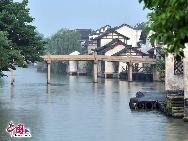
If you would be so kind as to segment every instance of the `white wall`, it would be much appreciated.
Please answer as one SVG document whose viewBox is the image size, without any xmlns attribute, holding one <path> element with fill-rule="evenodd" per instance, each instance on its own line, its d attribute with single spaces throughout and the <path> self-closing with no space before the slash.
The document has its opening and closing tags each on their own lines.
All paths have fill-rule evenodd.
<svg viewBox="0 0 188 141">
<path fill-rule="evenodd" d="M 126 47 L 122 45 L 117 45 L 117 46 L 110 50 L 105 53 L 105 55 L 110 56 L 111 56 L 116 53 L 120 51 Z M 113 62 L 109 62 L 105 61 L 105 73 L 114 73 L 115 72 L 115 68 L 114 67 Z"/>
<path fill-rule="evenodd" d="M 113 62 L 111 62 L 105 61 L 105 73 L 114 73 L 115 71 L 114 67 Z"/>
<path fill-rule="evenodd" d="M 110 50 L 105 53 L 105 55 L 109 56 L 113 55 L 118 52 L 125 48 L 125 46 L 121 45 L 117 45 L 117 46 Z"/>
<path fill-rule="evenodd" d="M 183 90 L 183 84 L 184 86 L 183 80 L 183 76 L 181 75 L 174 75 L 174 56 L 172 54 L 168 54 L 170 55 L 166 56 L 165 61 L 165 90 Z"/>
<path fill-rule="evenodd" d="M 78 70 L 78 62 L 76 61 L 69 61 L 69 72 L 77 72 Z"/>
<path fill-rule="evenodd" d="M 142 31 L 140 30 L 136 30 L 131 28 L 127 26 L 124 26 L 122 27 L 118 29 L 117 28 L 117 32 L 118 32 L 123 35 L 129 38 L 130 38 L 127 42 L 128 45 L 132 45 L 133 47 L 137 47 L 137 42 L 139 42 L 140 36 Z"/>
<path fill-rule="evenodd" d="M 113 40 L 111 39 L 103 39 L 102 37 L 101 42 L 101 46 L 99 47 L 101 47 L 111 42 Z"/>
<path fill-rule="evenodd" d="M 107 44 L 113 40 L 114 39 L 108 39 L 102 38 L 101 41 L 101 47 Z M 111 33 L 106 36 L 111 36 L 113 34 Z M 123 42 L 124 42 L 124 39 L 118 39 Z M 116 36 L 113 38 L 116 39 L 116 37 L 119 38 Z M 114 35 L 118 35 L 116 34 L 114 33 Z M 121 36 L 121 38 L 122 38 L 122 37 Z"/>
</svg>

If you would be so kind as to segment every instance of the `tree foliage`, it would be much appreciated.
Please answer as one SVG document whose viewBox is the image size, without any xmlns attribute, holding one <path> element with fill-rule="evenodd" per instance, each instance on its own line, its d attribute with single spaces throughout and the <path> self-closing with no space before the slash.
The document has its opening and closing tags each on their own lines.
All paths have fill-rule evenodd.
<svg viewBox="0 0 188 141">
<path fill-rule="evenodd" d="M 141 37 L 141 41 L 142 39 L 143 44 L 146 44 L 146 39 L 149 32 L 147 30 L 147 24 L 149 23 L 145 22 L 140 22 L 142 23 L 138 23 L 133 27 L 138 30 L 142 30 Z"/>
<path fill-rule="evenodd" d="M 18 65 L 21 65 L 19 66 L 23 65 L 24 58 L 25 57 L 21 55 L 20 51 L 14 48 L 13 49 L 12 42 L 8 39 L 7 34 L 8 33 L 0 31 L 0 70 L 3 70 L 7 68 L 5 67 L 7 67 L 9 63 L 13 63 L 13 61 L 16 61 Z"/>
<path fill-rule="evenodd" d="M 29 8 L 27 8 L 28 2 L 28 0 L 24 0 L 21 2 L 15 2 L 12 0 L 1 0 L 0 3 L 0 56 L 0 67 L 8 67 L 10 62 L 11 63 L 14 59 L 15 62 L 19 64 L 23 64 L 24 61 L 29 62 L 27 61 L 32 61 L 32 62 L 39 59 L 41 57 L 39 57 L 43 52 L 43 47 L 44 43 L 42 40 L 41 36 L 36 32 L 36 28 L 30 24 L 33 22 L 33 18 L 29 15 Z"/>
<path fill-rule="evenodd" d="M 156 66 L 157 70 L 159 73 L 159 78 L 162 82 L 163 81 L 165 80 L 165 58 L 157 58 L 156 61 Z"/>
<path fill-rule="evenodd" d="M 154 33 L 151 37 L 151 41 L 153 42 L 156 40 L 161 42 L 167 46 L 166 52 L 169 53 L 174 53 L 177 57 L 177 59 L 182 59 L 180 58 L 184 57 L 183 50 L 185 48 L 184 43 L 188 41 L 188 1 L 186 0 L 139 0 L 139 2 L 144 2 L 144 8 L 147 8 L 152 11 L 148 14 L 148 16 L 150 21 L 149 28 L 150 30 L 154 31 Z"/>
<path fill-rule="evenodd" d="M 159 79 L 162 81 L 166 80 L 165 79 L 165 53 L 164 49 L 161 49 L 158 53 L 161 55 L 157 57 L 156 60 L 156 68 L 159 73 Z"/>
<path fill-rule="evenodd" d="M 75 51 L 79 51 L 81 50 L 80 35 L 79 33 L 73 30 L 63 29 L 61 29 L 51 37 L 47 39 L 46 40 L 47 44 L 45 46 L 45 50 L 46 54 L 54 54 L 58 55 L 69 54 Z M 58 72 L 62 72 L 63 68 L 65 69 L 66 68 L 65 65 L 67 63 L 62 64 L 61 62 L 51 64 L 53 65 L 53 70 L 51 71 Z"/>
<path fill-rule="evenodd" d="M 138 30 L 142 30 L 146 32 L 146 28 L 147 24 L 146 22 L 140 22 L 142 23 L 138 23 L 133 27 Z"/>
<path fill-rule="evenodd" d="M 48 39 L 46 39 L 47 44 L 45 45 L 46 51 L 47 53 L 54 54 L 69 54 L 76 50 L 76 51 L 80 51 L 81 49 L 80 38 L 80 34 L 77 32 L 73 30 L 63 29 L 61 29 L 50 38 Z"/>
</svg>

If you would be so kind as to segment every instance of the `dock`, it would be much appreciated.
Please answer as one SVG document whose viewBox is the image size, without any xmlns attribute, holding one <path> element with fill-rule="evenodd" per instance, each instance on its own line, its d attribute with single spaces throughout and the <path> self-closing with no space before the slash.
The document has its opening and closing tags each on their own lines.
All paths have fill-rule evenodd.
<svg viewBox="0 0 188 141">
<path fill-rule="evenodd" d="M 140 91 L 136 93 L 136 97 L 131 98 L 129 104 L 131 110 L 140 111 L 148 111 L 155 110 L 159 111 L 167 116 L 168 116 L 176 118 L 183 118 L 184 114 L 184 99 L 183 92 L 181 91 L 169 91 L 161 93 L 157 92 L 140 92 Z"/>
</svg>

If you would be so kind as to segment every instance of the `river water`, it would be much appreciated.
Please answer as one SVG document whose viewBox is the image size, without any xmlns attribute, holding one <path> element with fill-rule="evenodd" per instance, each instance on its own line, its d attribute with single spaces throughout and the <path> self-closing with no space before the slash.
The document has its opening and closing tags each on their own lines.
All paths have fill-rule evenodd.
<svg viewBox="0 0 188 141">
<path fill-rule="evenodd" d="M 129 83 L 125 81 L 121 81 L 113 79 L 101 79 L 98 84 L 93 84 L 91 77 L 82 76 L 78 77 L 74 76 L 65 76 L 52 74 L 52 84 L 48 86 L 46 83 L 46 74 L 37 72 L 32 66 L 26 69 L 22 69 L 18 68 L 15 72 L 15 77 L 16 81 L 14 86 L 10 86 L 10 82 L 9 78 L 2 78 L 0 81 L 0 141 L 15 141 L 20 139 L 12 138 L 9 135 L 5 130 L 8 125 L 9 121 L 14 121 L 15 124 L 20 122 L 30 129 L 33 138 L 22 139 L 24 141 L 102 141 L 188 141 L 188 124 L 184 123 L 181 119 L 176 119 L 168 118 L 156 111 L 146 112 L 132 112 L 129 108 L 128 102 L 130 98 L 134 96 L 137 91 L 164 91 L 164 84 L 160 83 L 142 82 L 133 82 Z"/>
</svg>

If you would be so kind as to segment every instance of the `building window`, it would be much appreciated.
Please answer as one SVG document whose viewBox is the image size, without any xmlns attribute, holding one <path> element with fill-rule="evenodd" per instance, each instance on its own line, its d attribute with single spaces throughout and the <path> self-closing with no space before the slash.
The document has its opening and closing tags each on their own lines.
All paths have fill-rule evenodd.
<svg viewBox="0 0 188 141">
<path fill-rule="evenodd" d="M 174 60 L 174 75 L 182 75 L 183 73 L 183 61 L 177 61 L 175 57 Z"/>
</svg>

